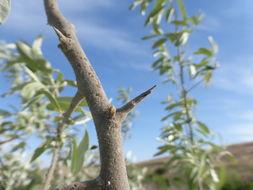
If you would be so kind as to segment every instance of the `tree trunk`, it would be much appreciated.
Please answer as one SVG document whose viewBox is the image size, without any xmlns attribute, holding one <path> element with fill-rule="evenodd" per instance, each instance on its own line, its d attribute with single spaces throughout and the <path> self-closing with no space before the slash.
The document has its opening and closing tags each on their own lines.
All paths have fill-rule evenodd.
<svg viewBox="0 0 253 190">
<path fill-rule="evenodd" d="M 58 189 L 59 190 L 129 190 L 129 187 L 124 157 L 124 153 L 121 142 L 121 124 L 124 120 L 127 114 L 144 98 L 152 91 L 155 86 L 140 95 L 121 108 L 117 109 L 109 103 L 100 81 L 80 45 L 75 33 L 74 26 L 67 21 L 61 13 L 57 4 L 57 0 L 44 0 L 45 8 L 48 20 L 48 24 L 52 26 L 59 38 L 60 43 L 58 46 L 67 58 L 73 68 L 76 77 L 78 90 L 77 94 L 82 98 L 84 97 L 86 100 L 90 109 L 95 125 L 98 138 L 100 155 L 101 166 L 100 175 L 94 180 L 82 182 L 77 182 Z"/>
</svg>

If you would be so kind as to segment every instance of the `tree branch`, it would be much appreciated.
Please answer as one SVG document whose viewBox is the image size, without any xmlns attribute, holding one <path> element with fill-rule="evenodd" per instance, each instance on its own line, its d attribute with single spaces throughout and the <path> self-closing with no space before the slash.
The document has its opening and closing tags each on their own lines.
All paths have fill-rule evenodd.
<svg viewBox="0 0 253 190">
<path fill-rule="evenodd" d="M 77 92 L 73 98 L 69 107 L 67 111 L 63 114 L 64 116 L 64 121 L 67 121 L 78 105 L 84 97 L 78 90 Z"/>
<path fill-rule="evenodd" d="M 73 98 L 69 107 L 65 113 L 63 115 L 64 117 L 61 123 L 59 123 L 57 127 L 56 138 L 56 147 L 53 148 L 53 155 L 51 163 L 47 173 L 44 185 L 43 190 L 48 190 L 50 187 L 52 179 L 54 175 L 59 158 L 59 153 L 61 145 L 61 138 L 62 130 L 64 126 L 68 121 L 69 118 L 75 109 L 83 98 L 83 95 L 79 93 L 79 90 Z"/>
<path fill-rule="evenodd" d="M 90 108 L 93 116 L 98 115 L 107 111 L 110 106 L 108 98 L 106 96 L 100 81 L 97 76 L 84 52 L 79 43 L 76 36 L 74 26 L 71 24 L 64 18 L 59 9 L 56 0 L 44 0 L 45 9 L 47 14 L 48 20 L 48 24 L 52 26 L 59 38 L 60 42 L 59 47 L 65 55 L 69 61 L 75 73 L 78 89 L 81 94 L 85 97 Z"/>
<path fill-rule="evenodd" d="M 133 100 L 130 101 L 120 108 L 117 109 L 117 113 L 121 115 L 126 115 L 139 103 L 147 96 L 151 93 L 156 86 L 155 84 L 154 86 L 141 94 L 133 99 Z"/>
<path fill-rule="evenodd" d="M 55 170 L 58 162 L 59 156 L 59 147 L 55 147 L 53 150 L 53 155 L 52 159 L 48 172 L 46 176 L 46 178 L 43 188 L 43 190 L 49 190 L 50 186 L 51 186 L 51 182 L 54 175 Z"/>
<path fill-rule="evenodd" d="M 10 139 L 0 141 L 0 145 L 10 142 L 16 139 L 18 137 L 11 137 L 13 138 L 8 138 Z"/>
<path fill-rule="evenodd" d="M 107 98 L 100 81 L 90 63 L 79 43 L 76 36 L 74 26 L 67 21 L 63 16 L 60 11 L 57 4 L 57 0 L 44 0 L 45 7 L 49 25 L 53 27 L 60 41 L 59 47 L 67 58 L 74 70 L 77 82 L 78 93 L 81 93 L 75 96 L 70 107 L 66 112 L 64 116 L 64 120 L 60 123 L 60 131 L 64 123 L 65 119 L 69 117 L 74 108 L 81 99 L 83 97 L 85 97 L 91 112 L 97 133 L 99 146 L 101 167 L 99 176 L 95 180 L 75 183 L 64 187 L 58 190 L 130 190 L 125 163 L 125 159 L 121 141 L 121 132 L 120 127 L 124 117 L 119 117 L 119 115 L 124 116 L 151 92 L 155 86 L 142 94 L 118 110 L 114 106 L 110 105 L 108 98 Z"/>
</svg>

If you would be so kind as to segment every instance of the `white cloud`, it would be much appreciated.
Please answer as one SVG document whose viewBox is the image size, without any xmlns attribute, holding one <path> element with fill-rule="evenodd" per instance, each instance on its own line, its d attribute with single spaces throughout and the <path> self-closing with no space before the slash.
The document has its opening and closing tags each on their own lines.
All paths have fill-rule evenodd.
<svg viewBox="0 0 253 190">
<path fill-rule="evenodd" d="M 84 41 L 85 44 L 98 48 L 112 52 L 120 52 L 135 55 L 145 54 L 143 48 L 136 42 L 132 38 L 128 31 L 124 31 L 109 24 L 101 26 L 101 23 L 103 23 L 103 18 L 100 17 L 93 13 L 93 10 L 97 10 L 101 8 L 109 8 L 114 7 L 115 1 L 111 0 L 89 0 L 63 1 L 63 0 L 59 2 L 66 15 L 76 26 L 79 38 Z M 47 20 L 44 12 L 43 1 L 36 2 L 33 0 L 21 0 L 17 1 L 13 1 L 12 5 L 12 9 L 10 17 L 2 28 L 5 32 L 9 30 L 12 35 L 25 36 L 35 36 L 39 34 L 44 34 L 48 37 L 52 37 L 53 32 L 46 24 Z M 80 18 L 81 12 L 87 13 L 84 18 Z"/>
<path fill-rule="evenodd" d="M 71 0 L 73 1 L 60 0 L 59 3 L 60 7 L 65 11 L 75 13 L 78 11 L 86 11 L 84 12 L 90 11 L 88 12 L 96 10 L 100 8 L 109 8 L 114 6 L 115 4 L 114 0 Z"/>
<path fill-rule="evenodd" d="M 251 122 L 249 123 L 244 123 L 228 127 L 230 128 L 226 130 L 226 135 L 230 136 L 230 139 L 232 136 L 232 139 L 230 140 L 237 141 L 252 141 L 253 139 L 253 121 L 251 124 Z"/>
<path fill-rule="evenodd" d="M 253 123 L 253 110 L 249 111 L 247 111 L 240 114 L 239 117 L 241 119 L 245 120 L 252 121 L 252 125 Z"/>
<path fill-rule="evenodd" d="M 129 62 L 120 62 L 118 63 L 121 67 L 130 69 L 142 72 L 148 72 L 152 71 L 151 66 L 150 68 L 150 63 L 146 62 L 135 62 L 137 63 Z"/>
<path fill-rule="evenodd" d="M 80 39 L 86 41 L 84 42 L 95 47 L 102 48 L 103 50 L 114 51 L 120 51 L 126 53 L 135 55 L 146 54 L 142 47 L 136 42 L 134 42 L 131 38 L 131 37 L 126 31 L 108 26 L 109 27 L 101 26 L 93 22 L 85 21 L 83 25 L 79 22 L 75 22 L 77 23 L 77 32 Z"/>
<path fill-rule="evenodd" d="M 235 0 L 233 0 L 228 3 L 227 4 L 227 8 L 223 10 L 222 11 L 222 15 L 231 19 L 232 19 L 236 17 L 245 17 L 245 19 L 250 19 L 250 21 L 253 15 L 252 12 L 253 5 L 252 0 L 245 0 L 241 1 Z"/>
<path fill-rule="evenodd" d="M 199 26 L 198 28 L 197 26 L 197 30 L 208 31 L 210 32 L 211 30 L 211 32 L 220 30 L 221 23 L 220 23 L 219 19 L 214 16 L 208 15 L 206 16 L 205 16 L 203 21 Z"/>
<path fill-rule="evenodd" d="M 240 58 L 236 59 L 234 59 L 233 63 L 230 63 L 222 64 L 221 68 L 218 69 L 215 74 L 213 79 L 212 86 L 218 88 L 237 93 L 248 94 L 253 94 L 253 57 L 245 57 L 241 56 Z"/>
<path fill-rule="evenodd" d="M 237 110 L 233 110 L 229 112 L 225 115 L 229 116 L 227 117 L 232 119 L 230 120 L 232 120 L 243 123 L 245 122 L 249 123 L 253 125 L 253 110 L 247 110 L 243 111 L 238 109 Z"/>
</svg>

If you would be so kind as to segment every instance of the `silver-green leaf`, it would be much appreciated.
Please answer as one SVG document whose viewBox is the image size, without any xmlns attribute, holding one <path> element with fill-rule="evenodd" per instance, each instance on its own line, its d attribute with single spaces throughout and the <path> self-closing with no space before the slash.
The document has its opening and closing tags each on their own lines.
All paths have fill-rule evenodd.
<svg viewBox="0 0 253 190">
<path fill-rule="evenodd" d="M 10 9 L 10 0 L 1 0 L 0 3 L 0 24 L 1 24 L 5 21 L 8 16 Z"/>
</svg>

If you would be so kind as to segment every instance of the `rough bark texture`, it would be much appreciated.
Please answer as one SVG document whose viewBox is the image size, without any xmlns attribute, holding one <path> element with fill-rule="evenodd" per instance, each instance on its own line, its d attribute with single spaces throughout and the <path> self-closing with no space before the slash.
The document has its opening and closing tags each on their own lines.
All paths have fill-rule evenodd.
<svg viewBox="0 0 253 190">
<path fill-rule="evenodd" d="M 78 89 L 78 99 L 85 97 L 91 112 L 96 128 L 99 145 L 101 166 L 100 175 L 94 180 L 83 182 L 77 182 L 57 189 L 61 190 L 129 190 L 129 187 L 126 169 L 124 155 L 121 142 L 121 131 L 120 127 L 127 114 L 144 98 L 149 94 L 150 94 L 154 87 L 148 90 L 137 97 L 118 110 L 110 104 L 101 84 L 89 61 L 79 43 L 76 36 L 74 26 L 67 21 L 61 13 L 57 5 L 57 0 L 44 0 L 45 9 L 48 19 L 48 24 L 52 26 L 59 38 L 60 43 L 58 47 L 60 48 L 70 63 L 75 73 Z"/>
</svg>

